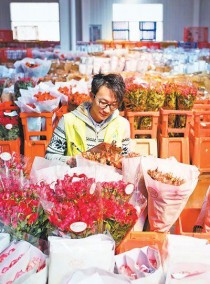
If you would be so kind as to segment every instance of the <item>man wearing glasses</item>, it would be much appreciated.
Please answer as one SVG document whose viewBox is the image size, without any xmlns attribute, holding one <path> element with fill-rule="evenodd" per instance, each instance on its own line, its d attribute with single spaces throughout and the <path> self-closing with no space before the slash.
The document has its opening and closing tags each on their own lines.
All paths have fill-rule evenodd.
<svg viewBox="0 0 210 284">
<path fill-rule="evenodd" d="M 125 84 L 121 75 L 117 74 L 110 74 L 106 75 L 98 74 L 93 77 L 91 88 L 91 94 L 92 102 L 86 102 L 78 106 L 75 110 L 63 115 L 59 122 L 57 127 L 54 132 L 51 140 L 48 146 L 45 157 L 50 160 L 57 159 L 67 163 L 71 166 L 75 166 L 75 160 L 73 157 L 82 152 L 84 152 L 103 142 L 110 143 L 110 144 L 114 142 L 117 146 L 122 148 L 122 153 L 124 154 L 128 153 L 128 149 L 130 140 L 130 126 L 128 120 L 119 115 L 119 109 L 122 103 L 125 90 Z"/>
</svg>

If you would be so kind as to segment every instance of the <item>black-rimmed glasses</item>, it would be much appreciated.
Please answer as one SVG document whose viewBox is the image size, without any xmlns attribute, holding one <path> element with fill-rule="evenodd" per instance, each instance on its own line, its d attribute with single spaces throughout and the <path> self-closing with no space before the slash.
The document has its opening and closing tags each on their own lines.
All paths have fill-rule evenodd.
<svg viewBox="0 0 210 284">
<path fill-rule="evenodd" d="M 104 109 L 108 107 L 109 105 L 110 110 L 113 111 L 117 109 L 118 107 L 118 103 L 117 102 L 109 104 L 104 101 L 99 99 L 95 96 L 96 100 L 97 99 L 99 107 L 102 109 Z"/>
</svg>

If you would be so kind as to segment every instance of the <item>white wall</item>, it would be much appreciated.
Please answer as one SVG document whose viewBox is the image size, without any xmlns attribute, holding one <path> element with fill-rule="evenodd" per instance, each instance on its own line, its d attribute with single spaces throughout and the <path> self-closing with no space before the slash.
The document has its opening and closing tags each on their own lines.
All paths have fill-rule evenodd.
<svg viewBox="0 0 210 284">
<path fill-rule="evenodd" d="M 163 40 L 183 40 L 183 35 L 184 27 L 189 26 L 194 26 L 195 23 L 199 22 L 199 26 L 205 26 L 209 27 L 209 36 L 210 34 L 210 0 L 81 0 L 82 12 L 82 17 L 79 15 L 76 16 L 77 25 L 77 29 L 82 36 L 77 37 L 77 40 L 89 41 L 89 24 L 102 25 L 102 39 L 112 40 L 112 4 L 116 3 L 123 4 L 123 3 L 128 4 L 163 4 Z M 30 1 L 24 0 L 0 0 L 0 29 L 10 29 L 9 4 L 11 2 L 61 2 L 65 0 L 34 0 Z M 64 21 L 62 26 L 69 25 L 68 21 Z M 198 5 L 200 6 L 198 13 L 195 10 Z M 82 27 L 82 32 L 80 29 L 80 23 Z M 80 0 L 74 0 L 78 2 Z M 210 42 L 210 35 L 209 40 Z"/>
<path fill-rule="evenodd" d="M 83 14 L 82 18 L 84 23 L 82 24 L 83 30 L 83 41 L 89 41 L 89 24 L 102 24 L 102 39 L 111 40 L 112 38 L 112 4 L 116 3 L 127 4 L 152 4 L 154 3 L 159 4 L 163 4 L 163 40 L 176 40 L 180 41 L 183 40 L 183 32 L 185 26 L 193 26 L 194 18 L 194 1 L 198 1 L 201 2 L 201 13 L 200 17 L 202 26 L 204 24 L 210 27 L 210 18 L 207 11 L 205 7 L 208 7 L 208 11 L 210 12 L 210 0 L 145 0 L 91 0 L 82 0 Z M 205 21 L 203 18 L 203 9 L 205 12 Z"/>
<path fill-rule="evenodd" d="M 60 2 L 57 0 L 34 0 L 30 1 L 24 0 L 0 0 L 0 29 L 11 29 L 10 14 L 10 3 L 13 2 Z"/>
</svg>

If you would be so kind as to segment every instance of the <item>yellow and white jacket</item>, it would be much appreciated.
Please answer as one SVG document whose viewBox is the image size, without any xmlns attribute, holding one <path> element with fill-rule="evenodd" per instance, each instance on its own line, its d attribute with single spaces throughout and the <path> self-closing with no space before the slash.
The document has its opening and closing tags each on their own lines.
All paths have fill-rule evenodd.
<svg viewBox="0 0 210 284">
<path fill-rule="evenodd" d="M 48 159 L 56 159 L 66 162 L 69 158 L 69 156 L 74 156 L 91 148 L 103 142 L 111 143 L 114 141 L 118 147 L 122 147 L 122 153 L 124 154 L 128 153 L 129 149 L 130 135 L 130 126 L 128 120 L 123 117 L 119 115 L 119 111 L 115 110 L 112 115 L 107 118 L 101 125 L 96 125 L 90 116 L 89 110 L 91 105 L 88 101 L 85 103 L 80 105 L 73 111 L 64 115 L 60 120 L 58 125 L 54 132 L 51 140 L 48 146 L 45 157 Z"/>
</svg>

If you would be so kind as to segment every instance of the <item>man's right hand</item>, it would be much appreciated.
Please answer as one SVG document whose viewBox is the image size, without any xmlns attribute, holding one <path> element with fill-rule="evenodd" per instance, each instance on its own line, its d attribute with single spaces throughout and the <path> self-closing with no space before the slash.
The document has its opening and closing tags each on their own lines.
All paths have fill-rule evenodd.
<svg viewBox="0 0 210 284">
<path fill-rule="evenodd" d="M 76 167 L 76 161 L 75 157 L 69 157 L 69 159 L 66 163 L 72 168 L 72 167 Z"/>
</svg>

